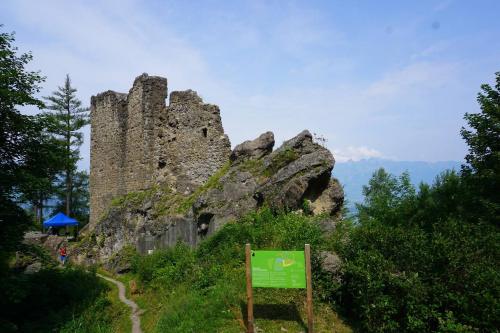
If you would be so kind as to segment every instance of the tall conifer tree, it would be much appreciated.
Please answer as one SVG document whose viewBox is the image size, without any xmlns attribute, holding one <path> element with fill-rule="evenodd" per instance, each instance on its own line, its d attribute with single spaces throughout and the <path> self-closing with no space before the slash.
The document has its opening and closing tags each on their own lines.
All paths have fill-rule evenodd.
<svg viewBox="0 0 500 333">
<path fill-rule="evenodd" d="M 52 132 L 58 139 L 61 145 L 65 148 L 63 184 L 65 195 L 65 209 L 67 216 L 71 215 L 71 207 L 73 191 L 73 177 L 77 169 L 77 163 L 80 158 L 80 147 L 83 142 L 83 137 L 82 128 L 89 123 L 89 107 L 82 107 L 82 103 L 76 96 L 77 89 L 72 87 L 69 75 L 67 75 L 63 86 L 54 91 L 51 96 L 44 98 L 49 102 L 48 109 L 52 111 L 46 114 L 53 122 L 53 127 Z"/>
</svg>

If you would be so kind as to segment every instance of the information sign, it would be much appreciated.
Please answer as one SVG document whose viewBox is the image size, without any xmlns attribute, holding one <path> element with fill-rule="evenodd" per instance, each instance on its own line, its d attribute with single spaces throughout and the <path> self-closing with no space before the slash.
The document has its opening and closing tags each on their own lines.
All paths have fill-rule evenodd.
<svg viewBox="0 0 500 333">
<path fill-rule="evenodd" d="M 252 251 L 251 258 L 252 287 L 277 288 L 306 288 L 306 272 L 304 251 Z"/>
</svg>

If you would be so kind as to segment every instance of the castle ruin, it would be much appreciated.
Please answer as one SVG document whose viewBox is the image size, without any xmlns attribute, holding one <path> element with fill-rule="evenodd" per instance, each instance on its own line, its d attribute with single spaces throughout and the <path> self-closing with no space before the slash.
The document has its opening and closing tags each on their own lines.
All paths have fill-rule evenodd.
<svg viewBox="0 0 500 333">
<path fill-rule="evenodd" d="M 143 74 L 135 79 L 133 85 L 128 94 L 107 91 L 91 97 L 91 151 L 90 174 L 90 223 L 95 224 L 110 205 L 113 198 L 135 191 L 145 190 L 157 185 L 166 186 L 175 192 L 190 194 L 205 181 L 228 160 L 231 152 L 229 138 L 224 134 L 219 109 L 216 105 L 205 104 L 195 91 L 175 91 L 170 94 L 168 107 L 165 102 L 168 94 L 166 78 Z"/>
</svg>

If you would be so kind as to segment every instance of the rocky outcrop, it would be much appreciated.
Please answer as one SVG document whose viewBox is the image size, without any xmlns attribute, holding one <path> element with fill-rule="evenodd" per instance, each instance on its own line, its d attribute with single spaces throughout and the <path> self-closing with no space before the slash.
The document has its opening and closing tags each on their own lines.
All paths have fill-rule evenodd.
<svg viewBox="0 0 500 333">
<path fill-rule="evenodd" d="M 311 205 L 311 213 L 335 215 L 341 207 L 343 199 L 342 189 L 336 181 L 330 182 L 331 172 L 334 166 L 334 159 L 331 153 L 325 148 L 313 142 L 311 135 L 308 131 L 304 131 L 294 138 L 286 142 L 274 152 L 266 151 L 261 147 L 274 145 L 274 140 L 268 141 L 273 136 L 267 133 L 252 141 L 248 141 L 243 144 L 244 149 L 237 145 L 231 156 L 240 156 L 233 163 L 227 173 L 221 177 L 219 186 L 210 189 L 198 197 L 193 206 L 193 214 L 200 233 L 210 233 L 216 230 L 227 221 L 238 218 L 260 207 L 265 204 L 277 210 L 302 210 L 306 205 Z M 244 154 L 235 154 L 237 150 L 246 152 Z M 253 151 L 248 147 L 254 147 Z"/>
<path fill-rule="evenodd" d="M 143 253 L 171 245 L 180 240 L 195 246 L 202 239 L 227 223 L 263 206 L 267 206 L 275 210 L 284 210 L 325 216 L 321 225 L 325 231 L 331 230 L 332 222 L 339 213 L 343 202 L 343 189 L 331 175 L 335 160 L 329 150 L 314 142 L 311 133 L 305 130 L 273 151 L 275 142 L 273 132 L 266 132 L 255 139 L 238 144 L 231 153 L 229 138 L 224 133 L 219 107 L 207 104 L 192 90 L 172 92 L 167 106 L 167 79 L 144 74 L 136 78 L 128 94 L 109 91 L 93 96 L 91 102 L 91 153 L 90 186 L 91 221 L 83 232 L 84 240 L 72 249 L 73 257 L 84 263 L 105 262 L 115 271 L 124 271 L 128 269 L 121 259 L 123 252 L 132 247 Z"/>
<path fill-rule="evenodd" d="M 236 163 L 244 161 L 248 159 L 257 159 L 262 157 L 272 152 L 275 143 L 274 138 L 274 134 L 271 132 L 267 132 L 260 135 L 256 140 L 249 140 L 237 145 L 231 154 L 230 159 L 233 163 Z"/>
<path fill-rule="evenodd" d="M 255 140 L 246 142 L 235 147 L 228 162 L 192 194 L 187 195 L 173 191 L 167 187 L 154 187 L 146 191 L 131 193 L 116 200 L 106 215 L 86 237 L 76 252 L 79 261 L 88 263 L 107 262 L 110 268 L 122 271 L 128 269 L 121 264 L 121 252 L 131 245 L 142 253 L 173 245 L 179 240 L 195 246 L 206 236 L 220 229 L 223 225 L 265 205 L 277 210 L 295 211 L 306 214 L 324 215 L 324 230 L 330 230 L 342 206 L 343 196 L 342 188 L 337 180 L 331 178 L 331 173 L 334 166 L 334 158 L 328 150 L 313 141 L 311 134 L 307 131 L 303 131 L 274 151 L 274 135 L 270 132 L 264 133 Z"/>
<path fill-rule="evenodd" d="M 57 255 L 59 247 L 67 242 L 67 238 L 53 235 L 49 235 L 36 231 L 29 231 L 24 234 L 23 240 L 16 252 L 15 257 L 10 263 L 11 268 L 19 272 L 23 272 L 26 274 L 33 274 L 38 272 L 43 269 L 52 268 L 58 264 Z"/>
</svg>

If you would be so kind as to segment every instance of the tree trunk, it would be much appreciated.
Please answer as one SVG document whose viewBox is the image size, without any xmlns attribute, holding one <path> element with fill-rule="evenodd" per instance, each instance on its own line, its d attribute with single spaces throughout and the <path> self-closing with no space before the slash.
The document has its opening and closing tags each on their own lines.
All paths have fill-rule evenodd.
<svg viewBox="0 0 500 333">
<path fill-rule="evenodd" d="M 38 216 L 39 212 L 37 204 L 37 203 L 36 199 L 33 203 L 33 210 L 35 221 L 35 223 L 38 223 L 39 219 Z"/>
<path fill-rule="evenodd" d="M 43 221 L 44 217 L 43 212 L 44 205 L 44 201 L 43 194 L 40 199 L 40 215 L 39 213 L 40 220 L 40 224 L 43 228 Z"/>
<path fill-rule="evenodd" d="M 70 126 L 71 110 L 70 104 L 68 98 L 67 105 L 67 116 L 66 121 L 67 129 L 66 138 L 67 142 L 66 143 L 67 154 L 66 177 L 66 215 L 70 217 L 71 211 L 71 194 L 72 190 L 71 181 L 71 130 Z"/>
<path fill-rule="evenodd" d="M 35 224 L 41 226 L 43 222 L 43 200 L 40 193 L 36 199 L 35 198 L 32 204 L 35 217 Z"/>
<path fill-rule="evenodd" d="M 70 212 L 71 194 L 71 182 L 70 171 L 68 170 L 66 170 L 66 215 L 69 216 L 70 216 L 71 210 Z"/>
</svg>

